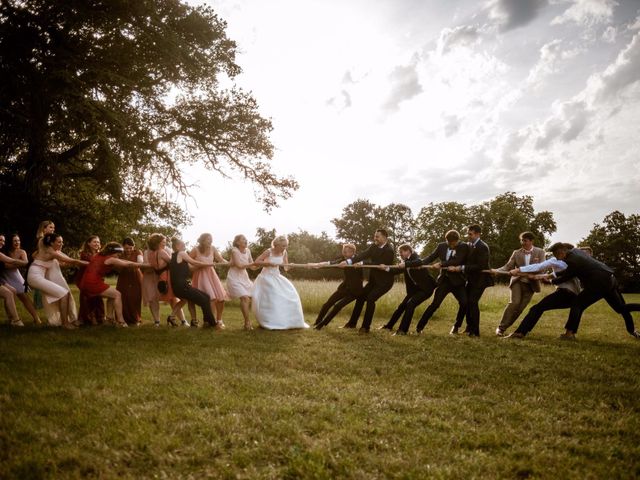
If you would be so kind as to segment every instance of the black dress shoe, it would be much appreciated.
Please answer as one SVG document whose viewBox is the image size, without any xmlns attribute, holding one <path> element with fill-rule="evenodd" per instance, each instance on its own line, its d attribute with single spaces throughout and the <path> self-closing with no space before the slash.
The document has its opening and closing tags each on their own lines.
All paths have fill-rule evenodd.
<svg viewBox="0 0 640 480">
<path fill-rule="evenodd" d="M 368 334 L 370 331 L 370 329 L 365 327 L 361 327 L 358 332 L 360 334 Z"/>
<path fill-rule="evenodd" d="M 469 331 L 469 332 L 466 333 L 468 337 L 478 337 L 480 336 L 479 333 Z"/>
<path fill-rule="evenodd" d="M 635 330 L 631 335 L 637 339 L 640 339 L 640 330 Z"/>
<path fill-rule="evenodd" d="M 415 333 L 416 335 L 420 335 L 424 332 L 423 331 L 421 328 L 420 330 L 416 330 Z"/>
<path fill-rule="evenodd" d="M 407 332 L 401 330 L 397 330 L 392 336 L 406 336 L 407 334 Z"/>
<path fill-rule="evenodd" d="M 450 331 L 450 335 L 455 335 L 459 334 L 459 328 L 455 326 L 453 326 Z M 421 331 L 422 330 L 418 331 L 421 332 Z"/>
</svg>

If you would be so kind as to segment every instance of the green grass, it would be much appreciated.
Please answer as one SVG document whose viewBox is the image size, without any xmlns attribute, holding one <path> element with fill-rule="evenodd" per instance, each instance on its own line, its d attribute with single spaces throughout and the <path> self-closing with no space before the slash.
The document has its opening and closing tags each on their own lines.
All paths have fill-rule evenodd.
<svg viewBox="0 0 640 480">
<path fill-rule="evenodd" d="M 557 341 L 568 311 L 547 314 L 526 341 L 507 341 L 491 336 L 508 296 L 504 286 L 488 290 L 482 304 L 481 339 L 452 337 L 448 334 L 456 304 L 448 298 L 421 336 L 395 337 L 377 330 L 366 336 L 336 328 L 346 321 L 349 309 L 323 331 L 244 332 L 238 306 L 231 301 L 225 311 L 226 331 L 153 328 L 145 311 L 146 326 L 126 330 L 99 327 L 69 331 L 28 326 L 23 329 L 0 326 L 0 478 L 397 478 L 637 478 L 640 474 L 640 343 L 626 334 L 622 320 L 601 301 L 585 313 L 577 343 Z M 309 324 L 336 284 L 332 282 L 297 282 Z M 401 284 L 380 302 L 373 327 L 383 324 L 402 297 Z M 640 295 L 629 295 L 627 300 L 640 301 Z"/>
</svg>

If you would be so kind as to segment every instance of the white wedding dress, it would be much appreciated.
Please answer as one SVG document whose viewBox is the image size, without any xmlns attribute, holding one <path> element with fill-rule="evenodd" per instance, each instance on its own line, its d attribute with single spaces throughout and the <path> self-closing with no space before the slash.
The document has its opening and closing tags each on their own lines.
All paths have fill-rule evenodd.
<svg viewBox="0 0 640 480">
<path fill-rule="evenodd" d="M 305 323 L 300 298 L 293 284 L 281 274 L 278 266 L 264 267 L 254 282 L 252 293 L 252 311 L 261 327 L 270 330 L 277 330 L 309 328 L 309 325 Z M 276 256 L 270 255 L 267 261 L 277 264 L 283 264 L 283 256 Z"/>
</svg>

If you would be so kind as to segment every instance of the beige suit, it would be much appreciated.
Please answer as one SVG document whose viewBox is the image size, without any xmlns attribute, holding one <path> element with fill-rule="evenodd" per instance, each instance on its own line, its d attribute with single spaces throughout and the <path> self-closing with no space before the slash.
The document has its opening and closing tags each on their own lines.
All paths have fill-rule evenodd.
<svg viewBox="0 0 640 480">
<path fill-rule="evenodd" d="M 512 276 L 510 282 L 510 300 L 504 311 L 498 330 L 504 331 L 513 324 L 529 303 L 535 292 L 539 292 L 541 289 L 540 281 L 518 276 Z M 509 271 L 515 268 L 527 265 L 525 250 L 521 248 L 514 251 L 506 264 L 498 269 L 501 271 Z M 534 246 L 529 256 L 529 265 L 545 261 L 545 253 L 543 249 Z"/>
</svg>

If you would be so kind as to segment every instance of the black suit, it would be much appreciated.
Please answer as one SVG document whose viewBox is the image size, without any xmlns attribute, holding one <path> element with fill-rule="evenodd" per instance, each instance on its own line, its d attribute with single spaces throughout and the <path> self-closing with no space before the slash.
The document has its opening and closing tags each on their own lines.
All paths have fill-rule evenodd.
<svg viewBox="0 0 640 480">
<path fill-rule="evenodd" d="M 445 269 L 442 269 L 437 279 L 437 286 L 432 303 L 427 308 L 423 314 L 417 326 L 417 331 L 420 332 L 424 329 L 429 320 L 444 300 L 449 293 L 453 293 L 459 305 L 459 309 L 466 311 L 467 303 L 464 274 L 460 272 L 451 272 Z M 454 251 L 454 254 L 447 260 L 449 249 L 448 243 L 444 242 L 438 245 L 431 254 L 424 259 L 417 262 L 410 262 L 410 265 L 428 265 L 438 258 L 443 267 L 463 265 L 466 261 L 469 251 L 469 246 L 465 243 L 459 242 Z"/>
<path fill-rule="evenodd" d="M 375 310 L 375 302 L 392 288 L 394 280 L 394 274 L 383 270 L 375 269 L 371 269 L 368 283 L 364 287 L 363 292 L 358 298 L 351 316 L 345 327 L 350 328 L 355 328 L 363 307 L 366 302 L 366 306 L 362 328 L 367 331 L 370 329 Z M 353 264 L 367 259 L 369 264 L 375 265 L 379 264 L 392 265 L 395 257 L 393 249 L 388 242 L 383 247 L 379 247 L 374 243 L 365 251 L 355 256 L 352 260 Z"/>
<path fill-rule="evenodd" d="M 565 328 L 570 331 L 576 333 L 578 329 L 583 311 L 594 303 L 603 298 L 615 311 L 623 316 L 628 333 L 634 334 L 634 323 L 628 308 L 618 288 L 618 284 L 611 268 L 586 254 L 578 249 L 570 249 L 563 260 L 569 266 L 564 270 L 552 281 L 555 285 L 577 276 L 582 283 L 583 289 L 573 301 Z"/>
<path fill-rule="evenodd" d="M 403 273 L 406 290 L 406 295 L 392 315 L 390 319 L 384 327 L 391 330 L 399 318 L 404 316 L 398 330 L 407 334 L 415 310 L 419 305 L 430 297 L 436 287 L 436 282 L 426 269 L 406 268 L 402 269 L 393 267 L 390 271 L 395 274 Z M 414 263 L 420 261 L 418 254 L 413 252 L 405 262 L 405 266 L 409 263 Z"/>
<path fill-rule="evenodd" d="M 353 301 L 363 293 L 363 271 L 359 268 L 345 268 L 343 271 L 344 279 L 337 289 L 322 306 L 314 325 L 318 330 L 329 324 L 344 306 Z M 329 262 L 331 264 L 337 264 L 347 260 L 344 256 Z M 329 310 L 333 305 L 333 309 Z"/>
<path fill-rule="evenodd" d="M 459 309 L 456 320 L 455 327 L 460 327 L 465 316 L 467 317 L 467 330 L 469 334 L 479 336 L 479 327 L 480 315 L 479 302 L 483 293 L 486 288 L 495 285 L 491 274 L 482 271 L 490 269 L 490 251 L 488 245 L 479 238 L 475 244 L 470 246 L 470 250 L 464 267 L 464 271 L 467 279 L 466 291 L 467 297 L 467 309 Z"/>
</svg>

